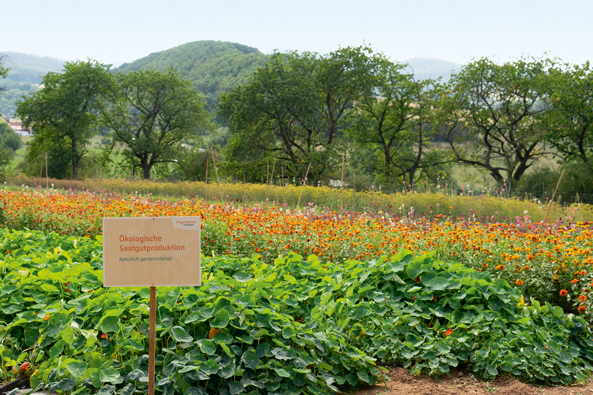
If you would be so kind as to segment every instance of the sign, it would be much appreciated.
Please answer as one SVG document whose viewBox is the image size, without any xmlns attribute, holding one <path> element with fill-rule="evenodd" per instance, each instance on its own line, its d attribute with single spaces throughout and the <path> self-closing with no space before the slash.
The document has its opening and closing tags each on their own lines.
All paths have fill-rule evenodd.
<svg viewBox="0 0 593 395">
<path fill-rule="evenodd" d="M 103 218 L 103 259 L 104 287 L 181 286 L 201 286 L 200 245 L 201 226 L 200 217 L 127 217 L 125 218 Z"/>
</svg>

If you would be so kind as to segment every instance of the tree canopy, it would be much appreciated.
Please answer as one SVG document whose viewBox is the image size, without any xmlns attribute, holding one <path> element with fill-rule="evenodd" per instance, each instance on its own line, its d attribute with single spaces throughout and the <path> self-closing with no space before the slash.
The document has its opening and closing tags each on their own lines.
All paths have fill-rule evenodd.
<svg viewBox="0 0 593 395">
<path fill-rule="evenodd" d="M 46 152 L 55 159 L 54 163 L 62 163 L 54 171 L 54 176 L 65 176 L 65 170 L 63 166 L 70 165 L 72 178 L 77 179 L 79 165 L 87 150 L 86 146 L 96 127 L 101 98 L 112 90 L 111 76 L 108 72 L 110 66 L 91 60 L 66 63 L 62 73 L 49 72 L 43 79 L 44 88 L 17 103 L 17 114 L 23 121 L 25 127 L 34 129 L 35 134 L 29 149 L 28 154 L 31 158 L 39 156 L 42 152 Z"/>
<path fill-rule="evenodd" d="M 381 56 L 374 54 L 369 47 L 349 47 L 332 52 L 326 56 L 309 53 L 274 54 L 270 62 L 256 72 L 249 84 L 234 89 L 222 97 L 219 116 L 230 125 L 231 135 L 228 152 L 230 161 L 250 162 L 269 157 L 280 162 L 290 176 L 304 178 L 310 165 L 309 176 L 314 180 L 319 180 L 327 170 L 337 163 L 337 152 L 343 152 L 342 135 L 351 115 L 354 104 L 361 96 L 371 94 L 373 87 L 372 75 L 379 66 Z"/>
<path fill-rule="evenodd" d="M 184 150 L 182 143 L 196 140 L 206 130 L 210 127 L 210 116 L 205 107 L 204 100 L 188 81 L 182 78 L 178 71 L 171 69 L 163 72 L 154 70 L 140 70 L 126 74 L 120 73 L 116 75 L 116 86 L 111 97 L 101 111 L 101 117 L 104 124 L 112 130 L 114 144 L 123 144 L 123 153 L 134 168 L 141 166 L 145 180 L 150 178 L 153 166 L 159 163 L 174 163 L 178 161 Z"/>
</svg>

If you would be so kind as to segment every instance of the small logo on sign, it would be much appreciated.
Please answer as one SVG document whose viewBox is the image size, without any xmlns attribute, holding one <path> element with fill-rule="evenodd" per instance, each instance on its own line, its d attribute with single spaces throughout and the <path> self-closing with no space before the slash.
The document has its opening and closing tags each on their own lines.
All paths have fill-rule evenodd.
<svg viewBox="0 0 593 395">
<path fill-rule="evenodd" d="M 199 221 L 195 220 L 177 219 L 173 219 L 174 227 L 175 228 L 179 229 L 192 230 L 200 230 Z"/>
</svg>

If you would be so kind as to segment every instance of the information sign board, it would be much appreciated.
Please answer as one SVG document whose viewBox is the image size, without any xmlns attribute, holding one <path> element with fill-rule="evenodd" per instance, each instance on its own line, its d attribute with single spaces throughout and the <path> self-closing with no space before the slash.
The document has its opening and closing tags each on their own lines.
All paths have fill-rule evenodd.
<svg viewBox="0 0 593 395">
<path fill-rule="evenodd" d="M 127 217 L 125 218 L 103 218 L 103 259 L 104 287 L 178 286 L 201 286 L 200 240 L 201 228 L 200 217 Z"/>
</svg>

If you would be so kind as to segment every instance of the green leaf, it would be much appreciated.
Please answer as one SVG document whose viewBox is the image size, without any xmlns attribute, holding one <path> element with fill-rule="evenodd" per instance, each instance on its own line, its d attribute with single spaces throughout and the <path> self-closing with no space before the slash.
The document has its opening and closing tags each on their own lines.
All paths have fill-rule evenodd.
<svg viewBox="0 0 593 395">
<path fill-rule="evenodd" d="M 255 353 L 251 352 L 247 352 L 243 357 L 245 366 L 250 369 L 255 370 L 258 365 L 260 361 L 260 359 Z"/>
<path fill-rule="evenodd" d="M 411 279 L 415 279 L 424 271 L 421 267 L 422 263 L 420 259 L 416 259 L 411 262 L 410 262 L 406 268 L 406 275 Z M 364 381 L 367 382 L 369 381 Z"/>
<path fill-rule="evenodd" d="M 76 385 L 77 381 L 75 379 L 71 378 L 66 378 L 61 380 L 60 380 L 55 388 L 64 392 L 72 390 Z"/>
<path fill-rule="evenodd" d="M 51 359 L 55 359 L 56 358 L 61 354 L 63 350 L 65 345 L 64 341 L 60 339 L 49 349 L 48 354 Z"/>
<path fill-rule="evenodd" d="M 217 311 L 213 318 L 210 322 L 211 327 L 216 328 L 224 328 L 228 325 L 229 321 L 229 312 L 225 309 L 224 309 Z"/>
<path fill-rule="evenodd" d="M 287 326 L 282 329 L 282 336 L 286 339 L 288 339 L 296 334 L 296 332 L 294 328 L 290 326 Z"/>
<path fill-rule="evenodd" d="M 51 284 L 45 283 L 40 286 L 40 288 L 44 291 L 45 291 L 49 293 L 59 293 L 59 289 Z"/>
<path fill-rule="evenodd" d="M 246 282 L 247 282 L 252 279 L 251 275 L 248 274 L 243 272 L 237 272 L 239 273 L 235 273 L 232 277 L 236 280 L 243 283 Z"/>
<path fill-rule="evenodd" d="M 208 360 L 207 362 L 200 365 L 199 370 L 201 372 L 207 375 L 209 375 L 216 374 L 219 370 L 219 365 L 213 360 Z"/>
<path fill-rule="evenodd" d="M 73 377 L 77 379 L 81 377 L 84 373 L 87 367 L 87 364 L 83 362 L 70 362 L 66 367 L 67 370 L 71 373 Z"/>
<path fill-rule="evenodd" d="M 199 347 L 202 352 L 208 355 L 213 355 L 216 351 L 216 347 L 215 343 L 211 340 L 205 339 L 199 341 Z"/>
<path fill-rule="evenodd" d="M 183 327 L 179 326 L 173 326 L 170 331 L 174 339 L 178 342 L 189 342 L 193 341 L 193 337 L 189 335 Z"/>
<path fill-rule="evenodd" d="M 113 383 L 120 377 L 120 373 L 116 370 L 108 367 L 109 368 L 104 368 L 100 370 L 99 371 L 99 377 L 100 381 L 104 383 L 107 382 Z"/>
<path fill-rule="evenodd" d="M 286 378 L 290 378 L 291 376 L 289 372 L 283 368 L 274 368 L 274 369 L 278 375 L 278 376 Z"/>
<path fill-rule="evenodd" d="M 100 330 L 106 333 L 113 332 L 118 332 L 120 327 L 119 326 L 119 317 L 115 316 L 110 316 L 105 318 L 102 322 L 99 327 Z"/>
<path fill-rule="evenodd" d="M 426 285 L 430 287 L 434 290 L 439 291 L 447 289 L 448 285 L 449 285 L 449 281 L 443 277 L 439 276 L 426 282 L 425 285 Z"/>
</svg>

